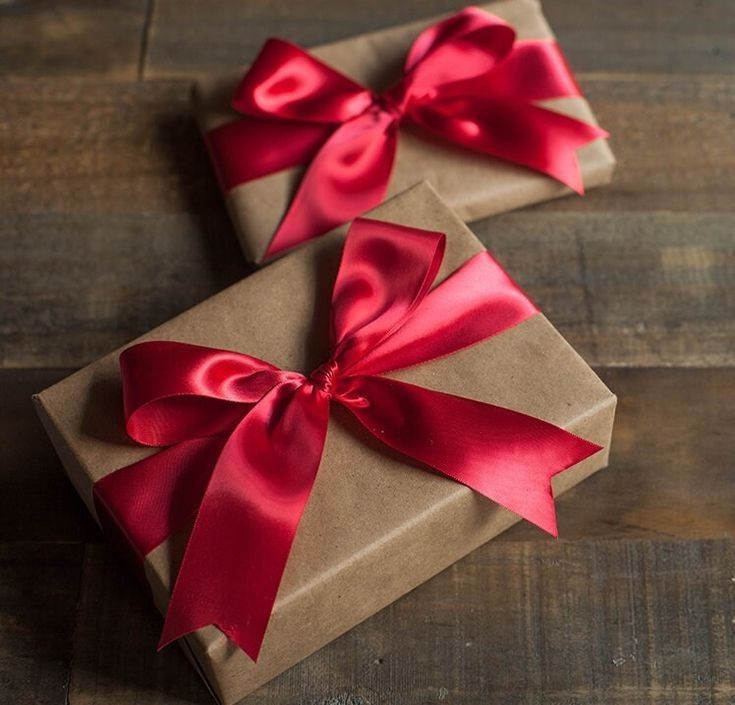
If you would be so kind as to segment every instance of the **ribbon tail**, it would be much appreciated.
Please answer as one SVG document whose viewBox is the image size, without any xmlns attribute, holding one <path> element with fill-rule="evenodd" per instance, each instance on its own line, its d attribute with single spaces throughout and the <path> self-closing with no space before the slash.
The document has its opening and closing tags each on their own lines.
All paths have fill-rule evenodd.
<svg viewBox="0 0 735 705">
<path fill-rule="evenodd" d="M 351 389 L 345 389 L 346 405 L 364 426 L 383 443 L 403 454 L 426 465 L 482 494 L 553 535 L 557 535 L 556 517 L 551 484 L 552 477 L 600 450 L 600 446 L 579 437 L 545 421 L 501 407 L 427 389 L 386 378 L 366 376 L 349 378 Z"/>
<path fill-rule="evenodd" d="M 383 111 L 366 113 L 346 122 L 336 130 L 321 148 L 307 169 L 289 209 L 272 238 L 265 255 L 269 258 L 326 232 L 358 216 L 380 203 L 386 192 L 395 157 L 397 134 L 397 125 L 394 117 Z"/>
<path fill-rule="evenodd" d="M 567 186 L 579 195 L 584 195 L 585 189 L 577 152 L 581 148 L 595 140 L 607 138 L 610 134 L 600 127 L 540 106 L 527 105 L 522 109 L 518 109 L 519 120 L 526 123 L 534 136 L 531 140 L 536 142 L 535 151 L 516 155 L 508 154 L 498 154 L 502 158 L 517 162 L 548 175 Z"/>
<path fill-rule="evenodd" d="M 578 149 L 594 140 L 607 137 L 608 133 L 597 126 L 539 106 L 490 98 L 483 99 L 450 98 L 440 104 L 423 106 L 412 111 L 411 120 L 434 134 L 473 150 L 533 169 L 552 177 L 582 195 L 584 187 L 577 156 Z"/>
<path fill-rule="evenodd" d="M 159 648 L 184 635 L 213 623 L 254 660 L 258 655 L 298 524 L 314 483 L 323 448 L 328 420 L 328 397 L 311 385 L 292 380 L 276 386 L 249 412 L 225 442 L 205 492 L 173 589 Z"/>
</svg>

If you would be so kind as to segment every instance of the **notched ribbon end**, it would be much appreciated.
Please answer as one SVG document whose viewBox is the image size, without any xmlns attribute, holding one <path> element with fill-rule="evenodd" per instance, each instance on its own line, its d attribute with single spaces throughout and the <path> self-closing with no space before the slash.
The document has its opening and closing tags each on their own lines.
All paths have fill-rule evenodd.
<svg viewBox="0 0 735 705">
<path fill-rule="evenodd" d="M 589 130 L 590 134 L 587 142 L 580 146 L 584 146 L 601 139 L 607 139 L 610 137 L 610 133 L 599 126 L 593 125 L 589 125 Z M 585 195 L 585 188 L 577 155 L 575 154 L 575 160 L 577 176 L 573 183 L 567 183 L 577 194 L 581 196 Z"/>
<path fill-rule="evenodd" d="M 173 642 L 177 640 L 180 637 L 170 637 L 166 636 L 162 633 L 156 648 L 156 651 L 159 652 L 161 651 Z"/>
<path fill-rule="evenodd" d="M 576 451 L 568 463 L 563 467 L 552 473 L 549 478 L 543 498 L 537 497 L 533 516 L 520 515 L 553 537 L 558 538 L 559 534 L 555 501 L 551 479 L 558 474 L 583 461 L 603 450 L 603 446 L 570 433 L 570 439 L 576 447 Z"/>
</svg>

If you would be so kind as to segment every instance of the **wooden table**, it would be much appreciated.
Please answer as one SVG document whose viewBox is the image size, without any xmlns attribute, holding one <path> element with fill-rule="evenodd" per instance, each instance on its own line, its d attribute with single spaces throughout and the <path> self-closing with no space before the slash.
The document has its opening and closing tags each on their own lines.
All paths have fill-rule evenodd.
<svg viewBox="0 0 735 705">
<path fill-rule="evenodd" d="M 612 187 L 479 222 L 474 229 L 621 399 L 610 467 L 559 500 L 561 540 L 552 541 L 528 525 L 519 525 L 258 691 L 248 702 L 256 705 L 583 704 L 626 705 L 735 703 L 735 443 L 735 10 L 729 0 L 586 0 L 547 0 L 546 11 L 601 122 L 611 131 L 620 167 Z M 204 688 L 176 648 L 154 653 L 161 619 L 117 562 L 72 490 L 30 407 L 29 395 L 247 274 L 189 110 L 188 88 L 192 75 L 248 61 L 268 34 L 278 33 L 310 45 L 457 7 L 450 1 L 348 3 L 335 0 L 123 0 L 9 1 L 0 4 L 0 285 L 0 703 L 89 704 L 210 703 Z"/>
</svg>

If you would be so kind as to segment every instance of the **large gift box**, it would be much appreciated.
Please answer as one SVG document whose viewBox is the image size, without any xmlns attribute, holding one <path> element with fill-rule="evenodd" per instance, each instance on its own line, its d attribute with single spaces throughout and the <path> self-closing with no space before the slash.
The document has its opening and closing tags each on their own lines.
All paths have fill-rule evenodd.
<svg viewBox="0 0 735 705">
<path fill-rule="evenodd" d="M 461 317 L 439 336 L 426 315 L 440 319 L 433 291 L 415 311 L 419 321 L 392 328 L 382 360 L 398 355 L 411 366 L 333 393 L 359 399 L 361 384 L 377 384 L 353 410 L 364 426 L 338 404 L 332 404 L 323 456 L 296 533 L 262 644 L 254 647 L 226 619 L 219 623 L 232 639 L 211 623 L 178 640 L 217 698 L 228 705 L 238 700 L 520 520 L 517 515 L 466 486 L 489 481 L 501 496 L 507 489 L 521 504 L 538 502 L 532 487 L 519 489 L 523 465 L 529 473 L 552 474 L 542 461 L 558 433 L 583 449 L 581 462 L 561 459 L 564 470 L 553 476 L 553 492 L 557 496 L 606 465 L 616 400 L 613 394 L 484 251 L 484 247 L 427 184 L 421 184 L 379 206 L 359 226 L 371 236 L 377 221 L 446 233 L 446 251 L 440 269 L 428 273 L 422 287 L 430 286 L 434 273 L 445 294 L 441 306 L 462 306 L 467 297 L 479 298 L 481 316 Z M 154 354 L 177 343 L 148 343 L 112 353 L 34 397 L 38 412 L 79 494 L 114 539 L 133 542 L 131 526 L 151 531 L 178 511 L 185 520 L 176 534 L 137 553 L 156 606 L 164 613 L 176 600 L 194 612 L 207 600 L 221 601 L 224 595 L 170 592 L 186 546 L 185 565 L 194 542 L 191 517 L 179 506 L 130 502 L 117 517 L 99 497 L 113 499 L 117 479 L 131 467 L 145 471 L 156 458 L 169 458 L 139 481 L 166 495 L 165 471 L 176 470 L 177 439 L 167 438 L 165 428 L 170 419 L 181 421 L 192 397 L 167 387 L 185 365 L 173 352 L 163 366 L 149 368 L 134 355 Z M 185 384 L 207 387 L 214 375 L 242 365 L 239 353 L 255 356 L 283 370 L 316 371 L 310 378 L 291 375 L 318 396 L 333 384 L 332 369 L 320 365 L 329 357 L 330 297 L 346 239 L 342 229 L 321 237 L 150 332 L 136 341 L 174 341 L 217 349 Z M 287 412 L 276 412 L 263 431 L 270 440 L 246 443 L 238 452 L 278 458 L 268 475 L 227 488 L 244 502 L 267 495 L 270 501 L 256 508 L 265 522 L 276 516 L 276 529 L 255 561 L 265 566 L 279 550 L 280 514 L 295 497 L 277 483 L 299 482 L 311 452 L 307 446 L 273 448 Z M 381 256 L 387 268 L 406 265 L 405 277 L 387 276 L 384 286 L 401 288 L 414 267 L 403 248 L 404 236 L 372 243 L 356 255 L 357 234 L 349 234 L 353 270 L 330 305 L 339 309 L 348 298 L 357 319 L 382 304 L 368 284 L 385 273 L 357 263 L 361 257 Z M 205 588 L 216 593 L 222 574 L 245 586 L 221 609 L 246 616 L 261 599 L 251 564 L 233 565 L 216 540 L 205 544 Z M 436 471 L 471 458 L 470 442 L 514 445 L 504 481 L 500 467 L 480 456 L 481 475 L 447 477 Z M 423 437 L 415 432 L 432 414 L 403 414 L 395 390 L 424 394 L 444 393 L 434 411 L 434 431 Z M 165 451 L 134 443 L 126 433 L 120 364 L 138 391 L 126 395 L 128 432 L 154 445 L 175 444 Z M 470 415 L 489 409 L 500 414 L 483 439 L 472 439 Z M 248 521 L 222 504 L 207 520 L 197 515 L 194 533 L 209 521 Z M 552 510 L 536 522 L 553 532 L 553 508 L 547 474 L 540 504 Z M 498 332 L 478 342 L 465 336 L 495 318 Z M 391 349 L 391 339 L 414 335 L 434 343 Z M 486 307 L 481 292 L 498 286 L 506 303 Z M 469 345 L 446 355 L 441 340 L 456 335 Z M 213 419 L 238 410 L 209 399 Z M 345 328 L 344 312 L 332 311 L 331 331 Z M 465 274 L 480 273 L 473 285 L 448 275 L 461 270 Z M 371 351 L 349 348 L 358 365 L 371 358 Z M 457 412 L 449 394 L 461 397 L 470 416 Z M 304 415 L 291 430 L 300 438 L 310 421 Z M 171 393 L 151 402 L 146 386 Z M 425 233 L 405 235 L 423 249 Z M 246 394 L 239 382 L 220 394 Z M 299 477 L 279 477 L 284 463 Z M 185 485 L 179 498 L 186 505 L 192 486 Z M 244 418 L 260 413 L 265 395 Z M 194 420 L 206 427 L 210 420 L 207 412 Z M 361 334 L 376 330 L 363 320 Z M 455 451 L 446 453 L 446 432 Z M 372 409 L 382 421 L 367 421 Z M 182 346 L 200 356 L 203 349 Z M 445 460 L 434 464 L 434 452 Z"/>
<path fill-rule="evenodd" d="M 193 89 L 195 111 L 246 257 L 257 264 L 272 258 L 302 240 L 326 231 L 426 179 L 461 218 L 467 222 L 537 202 L 609 183 L 616 162 L 556 43 L 536 0 L 503 0 L 445 18 L 432 18 L 307 50 L 308 54 L 284 41 L 268 41 L 245 82 L 244 69 L 199 81 Z M 498 63 L 485 75 L 447 87 L 440 82 L 472 75 L 472 61 L 485 71 L 488 56 Z M 509 27 L 476 28 L 485 22 L 507 22 Z M 406 107 L 407 84 L 414 107 Z M 506 31 L 511 28 L 518 36 L 514 44 Z M 431 35 L 419 35 L 428 28 L 439 28 Z M 365 86 L 374 98 L 359 92 Z M 317 66 L 310 57 L 325 63 Z"/>
</svg>

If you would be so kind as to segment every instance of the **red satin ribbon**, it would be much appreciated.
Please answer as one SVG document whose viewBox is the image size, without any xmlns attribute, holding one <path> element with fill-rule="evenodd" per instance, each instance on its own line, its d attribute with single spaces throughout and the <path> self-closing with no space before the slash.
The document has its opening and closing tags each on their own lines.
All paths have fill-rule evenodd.
<svg viewBox="0 0 735 705">
<path fill-rule="evenodd" d="M 515 411 L 385 378 L 383 374 L 453 353 L 502 332 L 539 312 L 486 251 L 475 256 L 442 283 L 431 290 L 443 257 L 445 235 L 377 221 L 357 219 L 348 233 L 332 297 L 330 359 L 309 375 L 286 371 L 245 354 L 174 342 L 145 342 L 126 349 L 120 357 L 127 431 L 139 443 L 170 448 L 109 474 L 93 486 L 98 513 L 112 520 L 140 559 L 167 538 L 195 520 L 168 607 L 161 645 L 212 623 L 253 658 L 257 657 L 295 533 L 313 485 L 322 453 L 332 401 L 349 409 L 369 432 L 392 449 L 470 487 L 556 536 L 556 520 L 549 478 L 598 451 L 600 447 L 542 420 Z"/>
<path fill-rule="evenodd" d="M 381 95 L 368 90 L 321 62 L 297 46 L 278 39 L 268 40 L 236 91 L 231 105 L 243 117 L 211 131 L 206 138 L 221 184 L 226 191 L 244 182 L 293 166 L 309 164 L 295 196 L 268 247 L 265 257 L 271 257 L 360 215 L 383 201 L 393 166 L 399 124 L 407 123 L 462 147 L 534 169 L 555 178 L 581 194 L 584 190 L 576 153 L 580 147 L 607 134 L 603 129 L 537 105 L 542 100 L 581 95 L 556 42 L 544 40 L 515 40 L 515 31 L 503 20 L 472 6 L 423 31 L 411 46 L 400 81 Z"/>
</svg>

